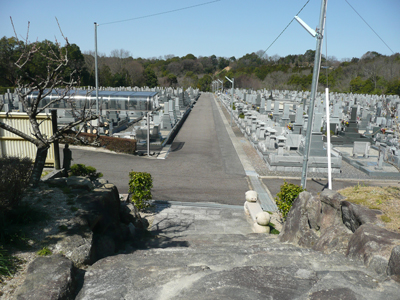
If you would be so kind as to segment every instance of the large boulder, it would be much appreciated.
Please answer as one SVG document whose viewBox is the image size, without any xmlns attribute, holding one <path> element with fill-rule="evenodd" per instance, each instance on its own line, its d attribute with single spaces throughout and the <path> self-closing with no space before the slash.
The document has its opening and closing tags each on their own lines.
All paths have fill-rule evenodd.
<svg viewBox="0 0 400 300">
<path fill-rule="evenodd" d="M 299 194 L 298 198 L 294 201 L 291 209 L 287 216 L 286 221 L 279 236 L 280 241 L 292 243 L 299 246 L 309 248 L 326 253 L 338 252 L 353 258 L 362 259 L 364 263 L 377 273 L 400 276 L 400 264 L 398 260 L 400 253 L 400 234 L 388 231 L 384 228 L 378 216 L 383 214 L 379 211 L 373 210 L 345 201 L 345 197 L 334 191 L 324 190 L 320 195 L 319 199 L 314 197 L 309 193 L 305 191 Z"/>
<path fill-rule="evenodd" d="M 313 226 L 318 227 L 319 225 L 319 215 L 320 211 L 318 209 L 314 209 L 312 204 L 316 204 L 312 196 L 308 191 L 304 191 L 294 200 L 292 207 L 287 216 L 283 227 L 279 235 L 280 241 L 292 243 L 306 247 L 311 247 L 315 244 L 318 239 L 318 235 L 315 229 L 310 227 L 309 219 L 313 220 Z"/>
<path fill-rule="evenodd" d="M 48 240 L 56 241 L 54 251 L 58 253 L 62 253 L 71 260 L 78 266 L 92 264 L 100 259 L 114 254 L 124 247 L 126 242 L 133 239 L 133 237 L 128 227 L 129 223 L 135 223 L 135 219 L 131 214 L 131 218 L 125 216 L 125 220 L 120 220 L 121 212 L 121 205 L 118 191 L 114 184 L 103 183 L 100 187 L 95 188 L 89 192 L 87 190 L 88 184 L 83 184 L 81 189 L 78 184 L 70 185 L 77 194 L 75 197 L 75 206 L 77 210 L 74 217 L 63 224 L 63 230 L 56 234 L 49 237 Z M 79 179 L 78 182 L 87 182 L 78 178 L 73 180 Z M 121 221 L 127 221 L 126 223 Z"/>
<path fill-rule="evenodd" d="M 90 229 L 93 233 L 93 238 L 90 259 L 91 263 L 113 254 L 121 248 L 126 240 L 130 237 L 130 234 L 128 226 L 120 222 L 120 200 L 118 191 L 115 185 L 111 184 L 104 184 L 103 188 L 95 188 L 90 193 L 78 195 L 76 202 L 81 209 L 78 211 L 81 218 L 85 219 Z"/>
<path fill-rule="evenodd" d="M 338 193 L 332 190 L 327 189 L 320 193 L 321 209 L 321 230 L 328 228 L 332 226 L 336 226 L 342 224 L 341 201 L 345 199 L 345 197 Z"/>
<path fill-rule="evenodd" d="M 377 210 L 372 210 L 362 206 L 354 204 L 350 202 L 346 201 L 342 201 L 341 205 L 342 213 L 343 224 L 353 232 L 355 232 L 361 225 L 369 223 L 374 224 L 379 224 L 383 223 L 376 217 L 383 214 Z"/>
<path fill-rule="evenodd" d="M 14 299 L 25 300 L 41 300 L 45 299 L 52 300 L 65 300 L 74 299 L 75 288 L 76 282 L 74 281 L 76 270 L 72 262 L 66 258 L 60 255 L 53 255 L 48 257 L 37 257 L 28 267 L 25 281 L 23 283 L 18 289 L 14 295 Z"/>
<path fill-rule="evenodd" d="M 78 267 L 89 264 L 93 263 L 91 256 L 92 249 L 93 243 L 93 234 L 90 230 L 86 229 L 78 232 L 76 230 L 75 232 L 71 231 L 64 232 L 58 236 L 60 240 L 55 246 L 55 252 L 62 253 L 74 263 Z"/>
<path fill-rule="evenodd" d="M 91 190 L 94 188 L 94 185 L 90 179 L 91 178 L 80 176 L 71 176 L 69 177 L 68 177 L 66 182 L 67 186 L 73 189 L 82 189 L 90 191 Z"/>
<path fill-rule="evenodd" d="M 346 255 L 349 240 L 350 240 L 352 233 L 347 227 L 342 224 L 341 225 L 333 226 L 323 229 L 320 236 L 318 240 L 312 248 L 315 250 L 323 252 L 329 254 L 334 252 L 338 252 Z"/>
<path fill-rule="evenodd" d="M 400 278 L 400 245 L 396 245 L 392 250 L 391 255 L 389 259 L 388 267 L 387 272 L 388 275 L 395 275 Z"/>
<path fill-rule="evenodd" d="M 393 249 L 398 245 L 400 245 L 400 234 L 398 233 L 391 232 L 381 227 L 371 224 L 364 224 L 359 227 L 350 238 L 347 250 L 347 256 L 363 260 L 365 265 L 369 266 L 373 261 L 374 265 L 378 261 L 386 260 L 385 265 L 387 268 Z M 397 273 L 395 263 L 392 263 L 389 273 L 391 275 Z M 382 268 L 378 268 L 374 267 L 375 270 L 379 272 L 383 272 Z M 396 255 L 394 252 L 394 258 Z M 382 266 L 383 262 L 380 263 Z"/>
</svg>

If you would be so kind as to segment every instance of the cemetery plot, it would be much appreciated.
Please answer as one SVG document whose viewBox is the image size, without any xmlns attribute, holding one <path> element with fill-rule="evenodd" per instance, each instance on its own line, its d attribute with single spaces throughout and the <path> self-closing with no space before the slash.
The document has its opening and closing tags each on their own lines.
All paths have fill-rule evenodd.
<svg viewBox="0 0 400 300">
<path fill-rule="evenodd" d="M 186 90 L 169 88 L 146 88 L 130 87 L 110 88 L 100 87 L 98 92 L 99 106 L 99 120 L 83 125 L 83 128 L 76 128 L 72 130 L 111 136 L 136 139 L 138 150 L 147 145 L 148 131 L 149 129 L 150 149 L 159 150 L 162 145 L 171 140 L 178 129 L 180 123 L 190 111 L 191 108 L 200 96 L 199 90 L 191 88 Z M 62 100 L 46 109 L 46 113 L 50 114 L 50 109 L 57 109 L 59 125 L 67 124 L 75 121 L 80 110 L 84 108 L 92 110 L 96 115 L 96 95 L 93 87 L 87 87 L 87 89 L 75 90 L 68 95 L 67 100 Z M 16 111 L 23 112 L 24 108 L 17 95 L 8 92 L 4 95 L 0 95 L 0 102 L 4 103 L 3 109 L 6 113 Z M 57 96 L 54 91 L 40 103 L 44 106 Z M 35 93 L 29 96 L 35 98 Z"/>
<path fill-rule="evenodd" d="M 316 97 L 308 168 L 309 172 L 327 173 L 327 147 L 331 147 L 331 163 L 332 173 L 341 173 L 342 159 L 364 173 L 374 177 L 399 177 L 400 162 L 398 117 L 400 105 L 400 99 L 398 95 L 385 96 L 329 93 L 329 112 L 326 111 L 325 95 L 318 93 Z M 270 171 L 289 172 L 301 172 L 305 147 L 305 137 L 309 117 L 307 113 L 310 96 L 309 92 L 265 90 L 252 91 L 238 89 L 234 90 L 234 105 L 233 116 L 236 123 L 242 133 L 251 143 L 265 163 Z M 218 97 L 230 113 L 231 96 L 222 94 Z M 328 126 L 331 137 L 331 144 L 327 145 L 326 137 Z M 327 112 L 331 118 L 328 125 L 326 121 Z"/>
</svg>

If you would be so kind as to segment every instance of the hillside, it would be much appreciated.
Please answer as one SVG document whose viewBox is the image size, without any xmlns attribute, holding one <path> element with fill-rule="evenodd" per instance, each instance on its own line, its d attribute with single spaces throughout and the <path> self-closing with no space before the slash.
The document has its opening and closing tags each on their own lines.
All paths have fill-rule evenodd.
<svg viewBox="0 0 400 300">
<path fill-rule="evenodd" d="M 235 78 L 235 88 L 264 89 L 310 90 L 311 86 L 312 74 L 315 51 L 309 49 L 303 54 L 290 55 L 283 57 L 276 55 L 269 57 L 262 50 L 245 55 L 241 58 L 229 57 L 218 57 L 214 55 L 207 57 L 197 57 L 191 54 L 181 57 L 166 54 L 162 57 L 142 58 L 132 58 L 129 51 L 122 49 L 116 49 L 111 52 L 110 56 L 100 53 L 98 61 L 100 86 L 149 86 L 196 87 L 203 91 L 210 91 L 212 80 L 219 79 L 223 81 L 225 88 L 231 88 L 231 83 L 224 77 Z M 400 94 L 400 53 L 389 56 L 382 55 L 373 51 L 365 53 L 361 58 L 344 59 L 340 62 L 334 56 L 322 57 L 322 67 L 319 80 L 319 88 L 323 89 L 327 83 L 333 92 L 377 94 Z M 0 88 L 13 87 L 18 74 L 14 65 L 20 54 L 21 44 L 13 38 L 3 37 L 0 41 Z M 94 52 L 81 53 L 79 46 L 71 43 L 68 48 L 71 69 L 76 69 L 80 75 L 82 86 L 95 86 L 94 67 Z M 51 41 L 40 42 L 51 46 Z M 38 72 L 41 68 L 34 68 L 32 72 Z"/>
</svg>

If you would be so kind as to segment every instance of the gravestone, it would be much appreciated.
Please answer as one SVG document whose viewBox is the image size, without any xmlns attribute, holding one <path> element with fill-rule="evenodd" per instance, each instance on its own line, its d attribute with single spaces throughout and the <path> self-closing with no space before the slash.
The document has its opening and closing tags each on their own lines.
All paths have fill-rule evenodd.
<svg viewBox="0 0 400 300">
<path fill-rule="evenodd" d="M 383 170 L 383 165 L 386 152 L 386 145 L 384 144 L 380 144 L 379 149 L 379 153 L 377 166 L 375 166 L 375 169 L 378 170 Z"/>
<path fill-rule="evenodd" d="M 264 114 L 265 112 L 265 100 L 264 96 L 261 100 L 260 106 L 259 110 L 260 114 Z"/>
<path fill-rule="evenodd" d="M 266 103 L 266 113 L 268 114 L 272 112 L 272 102 L 269 98 Z"/>
<path fill-rule="evenodd" d="M 370 144 L 371 146 L 370 142 L 361 142 L 355 141 L 353 145 L 353 157 L 357 159 L 358 155 L 363 155 L 364 158 L 368 158 L 369 156 Z"/>
</svg>

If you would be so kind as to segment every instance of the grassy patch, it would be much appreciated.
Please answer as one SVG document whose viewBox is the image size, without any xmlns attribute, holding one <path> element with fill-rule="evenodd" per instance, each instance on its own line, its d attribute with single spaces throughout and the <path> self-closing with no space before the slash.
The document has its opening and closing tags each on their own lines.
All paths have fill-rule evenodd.
<svg viewBox="0 0 400 300">
<path fill-rule="evenodd" d="M 69 228 L 65 225 L 59 225 L 58 227 L 60 231 L 67 231 L 68 229 Z"/>
<path fill-rule="evenodd" d="M 9 277 L 13 275 L 20 267 L 20 265 L 23 261 L 14 256 L 10 256 L 7 251 L 0 247 L 0 283 L 2 283 L 5 277 Z"/>
<path fill-rule="evenodd" d="M 385 224 L 387 229 L 396 232 L 400 232 L 400 189 L 396 187 L 380 187 L 364 186 L 358 184 L 358 185 L 341 190 L 338 192 L 347 198 L 346 200 L 352 203 L 364 206 L 370 209 L 380 210 L 383 214 L 380 218 Z"/>
<path fill-rule="evenodd" d="M 270 228 L 270 234 L 274 234 L 278 235 L 280 232 L 275 228 L 275 224 L 274 224 L 271 222 L 269 222 L 268 225 Z"/>
<path fill-rule="evenodd" d="M 73 212 L 79 211 L 78 210 L 78 208 L 73 206 L 69 209 Z"/>
<path fill-rule="evenodd" d="M 381 220 L 386 223 L 390 223 L 392 221 L 391 218 L 385 215 L 381 215 L 383 216 L 380 216 Z"/>
<path fill-rule="evenodd" d="M 52 254 L 52 252 L 48 247 L 44 247 L 36 253 L 40 256 L 47 256 Z"/>
<path fill-rule="evenodd" d="M 51 172 L 49 171 L 43 171 L 41 175 L 41 179 L 42 178 L 49 174 Z"/>
</svg>

